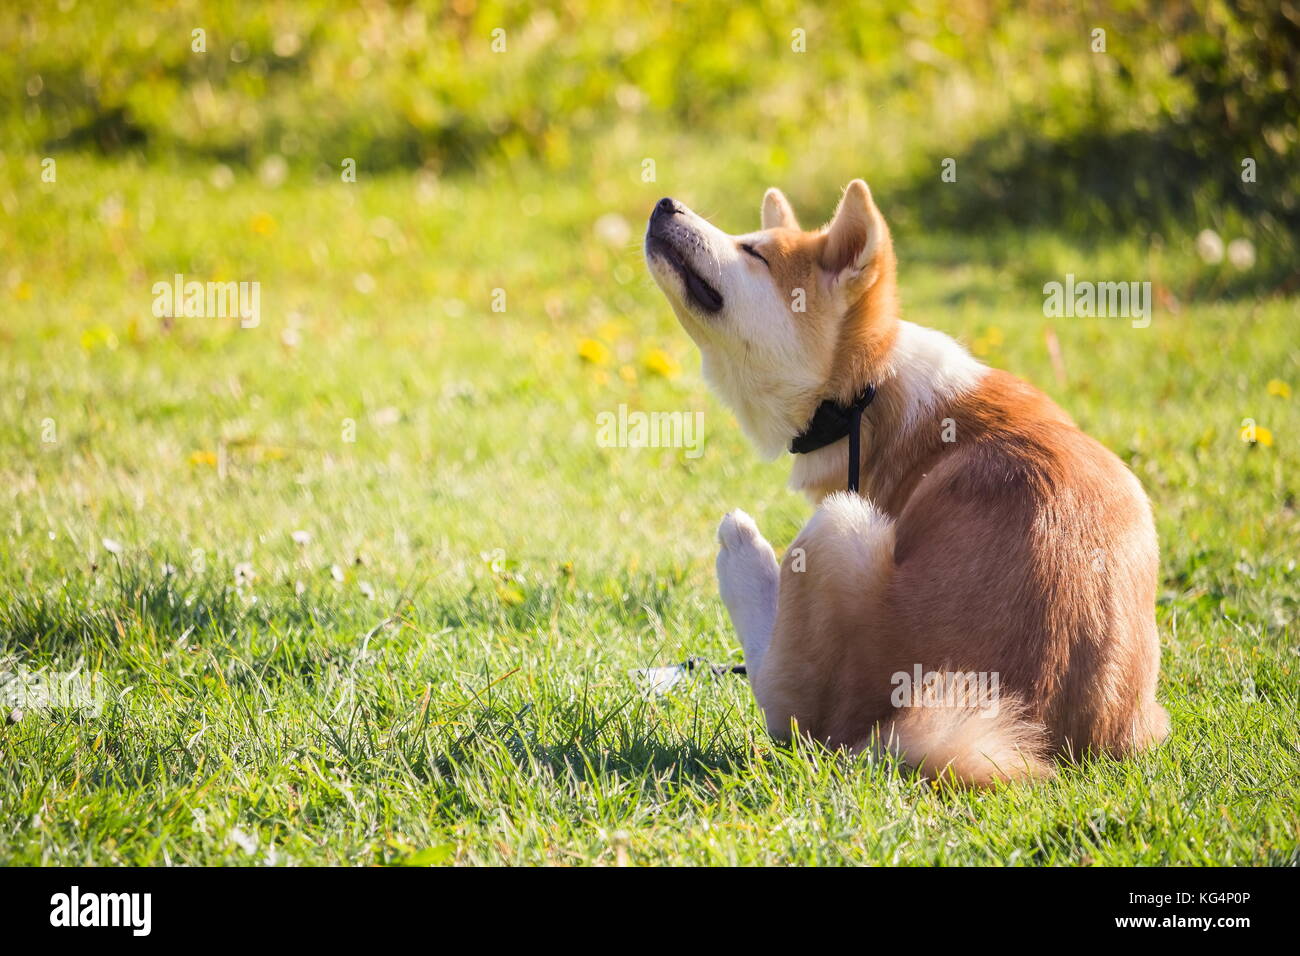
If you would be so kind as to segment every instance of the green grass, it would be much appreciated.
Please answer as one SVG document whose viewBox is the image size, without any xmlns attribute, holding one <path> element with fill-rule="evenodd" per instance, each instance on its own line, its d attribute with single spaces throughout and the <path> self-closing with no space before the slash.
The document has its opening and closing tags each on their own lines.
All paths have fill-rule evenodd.
<svg viewBox="0 0 1300 956">
<path fill-rule="evenodd" d="M 211 165 L 60 157 L 57 184 L 40 187 L 37 160 L 13 157 L 0 170 L 0 198 L 12 227 L 0 234 L 0 652 L 6 667 L 97 672 L 114 692 L 101 717 L 35 708 L 0 727 L 0 861 L 13 864 L 514 863 L 1297 864 L 1300 806 L 1300 580 L 1296 567 L 1300 363 L 1294 297 L 1215 302 L 1222 271 L 1196 260 L 1188 236 L 1079 243 L 1053 233 L 965 238 L 898 232 L 906 317 L 944 330 L 1047 391 L 1136 471 L 1152 497 L 1162 542 L 1160 694 L 1175 722 L 1166 745 L 1137 759 L 1067 768 L 1054 783 L 975 794 L 939 794 L 893 767 L 770 743 L 742 679 L 698 680 L 665 697 L 643 700 L 628 670 L 690 657 L 740 660 L 712 575 L 716 520 L 743 506 L 782 549 L 811 511 L 784 486 L 788 465 L 759 463 L 699 377 L 698 360 L 643 270 L 638 249 L 642 218 L 659 194 L 675 194 L 735 232 L 755 227 L 765 165 L 721 168 L 718 143 L 621 143 L 616 136 L 583 174 L 552 179 L 524 164 L 435 181 L 397 172 L 352 184 L 296 173 L 276 189 L 237 168 L 232 186 L 214 186 Z M 1081 277 L 1152 279 L 1173 298 L 1144 330 L 1117 319 L 1054 319 L 1065 377 L 1049 361 L 1040 285 L 1069 271 Z M 262 324 L 253 330 L 222 319 L 155 320 L 150 287 L 174 275 L 261 281 Z M 705 453 L 597 448 L 594 416 L 625 402 L 635 409 L 705 411 Z M 829 214 L 840 181 L 790 177 L 805 222 Z M 602 240 L 593 224 L 608 212 L 624 218 L 630 234 Z M 640 155 L 670 156 L 654 185 L 638 181 Z M 1239 440 L 1244 418 L 1267 429 L 1270 443 Z M 256 577 L 238 586 L 234 568 L 247 562 Z M 506 312 L 491 311 L 496 288 L 506 290 Z"/>
</svg>

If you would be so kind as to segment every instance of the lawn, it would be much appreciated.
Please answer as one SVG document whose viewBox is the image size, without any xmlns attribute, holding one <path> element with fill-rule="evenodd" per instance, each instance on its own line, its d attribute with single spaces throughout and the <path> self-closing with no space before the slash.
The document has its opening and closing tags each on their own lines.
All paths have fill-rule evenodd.
<svg viewBox="0 0 1300 956">
<path fill-rule="evenodd" d="M 32 707 L 0 724 L 0 860 L 10 863 L 802 863 L 1277 864 L 1298 862 L 1298 606 L 1295 298 L 1159 307 L 1149 329 L 1118 319 L 1045 319 L 1036 276 L 1113 274 L 1128 246 L 1078 248 L 1052 234 L 976 242 L 953 237 L 899 236 L 905 312 L 1043 387 L 1136 470 L 1153 500 L 1162 543 L 1162 696 L 1175 727 L 1163 748 L 1130 762 L 1093 761 L 1046 785 L 958 795 L 935 792 L 893 767 L 770 743 L 742 678 L 698 679 L 646 700 L 628 671 L 698 655 L 718 662 L 740 659 L 712 575 L 716 519 L 732 506 L 749 509 L 779 549 L 792 541 L 810 506 L 784 488 L 788 462 L 760 463 L 702 383 L 696 357 L 640 265 L 641 218 L 662 191 L 702 206 L 733 232 L 753 228 L 759 193 L 729 198 L 700 150 L 669 183 L 609 175 L 594 192 L 583 183 L 387 175 L 356 183 L 287 180 L 272 189 L 254 176 L 81 158 L 61 162 L 57 188 L 33 189 L 16 163 L 2 189 L 18 209 L 0 330 L 0 487 L 5 488 L 0 643 L 8 669 L 100 674 L 103 713 Z M 152 285 L 177 273 L 262 282 L 260 322 L 152 316 Z M 634 409 L 704 411 L 705 450 L 599 448 L 595 417 L 624 403 Z M 1256 422 L 1255 443 L 1242 441 L 1243 420 Z"/>
<path fill-rule="evenodd" d="M 971 0 L 941 16 L 926 3 L 701 5 L 600 0 L 254 5 L 15 5 L 0 12 L 0 748 L 0 864 L 1300 864 L 1300 286 L 1296 279 L 1300 138 L 1290 13 L 1196 0 L 1193 12 L 1104 3 L 1089 11 Z M 741 656 L 714 581 L 715 529 L 723 512 L 744 507 L 779 551 L 794 539 L 812 507 L 785 487 L 790 461 L 761 462 L 702 381 L 698 356 L 646 272 L 639 243 L 652 203 L 671 194 L 733 233 L 756 229 L 764 187 L 782 186 L 807 226 L 826 219 L 850 178 L 865 177 L 894 229 L 905 318 L 952 334 L 984 360 L 1037 384 L 1134 469 L 1151 498 L 1161 540 L 1159 697 L 1174 719 L 1169 741 L 1135 760 L 1067 766 L 1053 782 L 972 793 L 937 791 L 897 766 L 769 741 L 743 677 L 696 677 L 648 698 L 632 672 L 693 657 L 738 664 Z M 1043 285 L 1067 279 L 1151 282 L 1153 319 L 1047 317 Z M 703 413 L 702 449 L 604 447 L 597 416 L 631 411 Z M 158 315 L 155 286 L 184 281 L 258 283 L 256 316 Z M 78 700 L 19 701 L 18 682 L 86 690 Z"/>
</svg>

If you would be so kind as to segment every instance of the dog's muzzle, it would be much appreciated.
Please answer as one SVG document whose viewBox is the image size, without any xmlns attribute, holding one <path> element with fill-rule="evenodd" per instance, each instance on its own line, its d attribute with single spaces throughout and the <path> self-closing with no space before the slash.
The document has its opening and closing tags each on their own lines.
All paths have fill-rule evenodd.
<svg viewBox="0 0 1300 956">
<path fill-rule="evenodd" d="M 659 259 L 667 263 L 681 280 L 691 304 L 705 313 L 715 313 L 721 310 L 724 301 L 721 293 L 692 267 L 685 252 L 691 245 L 700 246 L 700 239 L 684 220 L 686 207 L 666 196 L 656 204 L 650 217 L 645 239 L 645 252 L 648 259 Z"/>
</svg>

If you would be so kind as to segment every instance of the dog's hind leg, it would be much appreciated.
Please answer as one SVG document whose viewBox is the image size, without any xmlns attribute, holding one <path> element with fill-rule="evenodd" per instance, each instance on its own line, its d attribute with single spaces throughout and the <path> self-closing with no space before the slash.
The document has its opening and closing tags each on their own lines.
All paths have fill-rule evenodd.
<svg viewBox="0 0 1300 956">
<path fill-rule="evenodd" d="M 748 675 L 752 686 L 762 668 L 765 656 L 773 634 L 777 613 L 779 571 L 774 551 L 758 530 L 752 518 L 743 511 L 735 509 L 724 517 L 718 529 L 719 551 L 716 564 L 720 593 L 742 645 Z"/>
<path fill-rule="evenodd" d="M 870 502 L 856 494 L 840 492 L 827 497 L 787 551 L 780 569 L 779 610 L 762 672 L 753 681 L 755 695 L 772 737 L 788 740 L 793 727 L 819 741 L 836 746 L 854 746 L 889 707 L 889 645 L 896 641 L 898 625 L 884 599 L 894 572 L 894 523 Z"/>
</svg>

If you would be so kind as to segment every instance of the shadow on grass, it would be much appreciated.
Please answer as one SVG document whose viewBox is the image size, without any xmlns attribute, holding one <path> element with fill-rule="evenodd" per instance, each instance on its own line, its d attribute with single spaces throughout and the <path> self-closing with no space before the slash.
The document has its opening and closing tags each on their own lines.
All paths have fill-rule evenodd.
<svg viewBox="0 0 1300 956">
<path fill-rule="evenodd" d="M 1169 126 L 1153 130 L 1111 130 L 1087 128 L 1054 138 L 1020 125 L 984 135 L 960 153 L 955 183 L 940 180 L 943 157 L 931 157 L 903 190 L 900 230 L 939 230 L 984 237 L 1006 231 L 1042 228 L 1057 231 L 1087 250 L 1110 241 L 1116 236 L 1226 228 L 1226 214 L 1232 213 L 1249 223 L 1258 258 L 1252 269 L 1234 270 L 1215 291 L 1216 297 L 1235 298 L 1300 289 L 1296 236 L 1300 231 L 1300 202 L 1294 170 L 1261 154 L 1255 182 L 1243 182 L 1237 158 L 1220 154 L 1202 156 L 1181 130 Z"/>
</svg>

